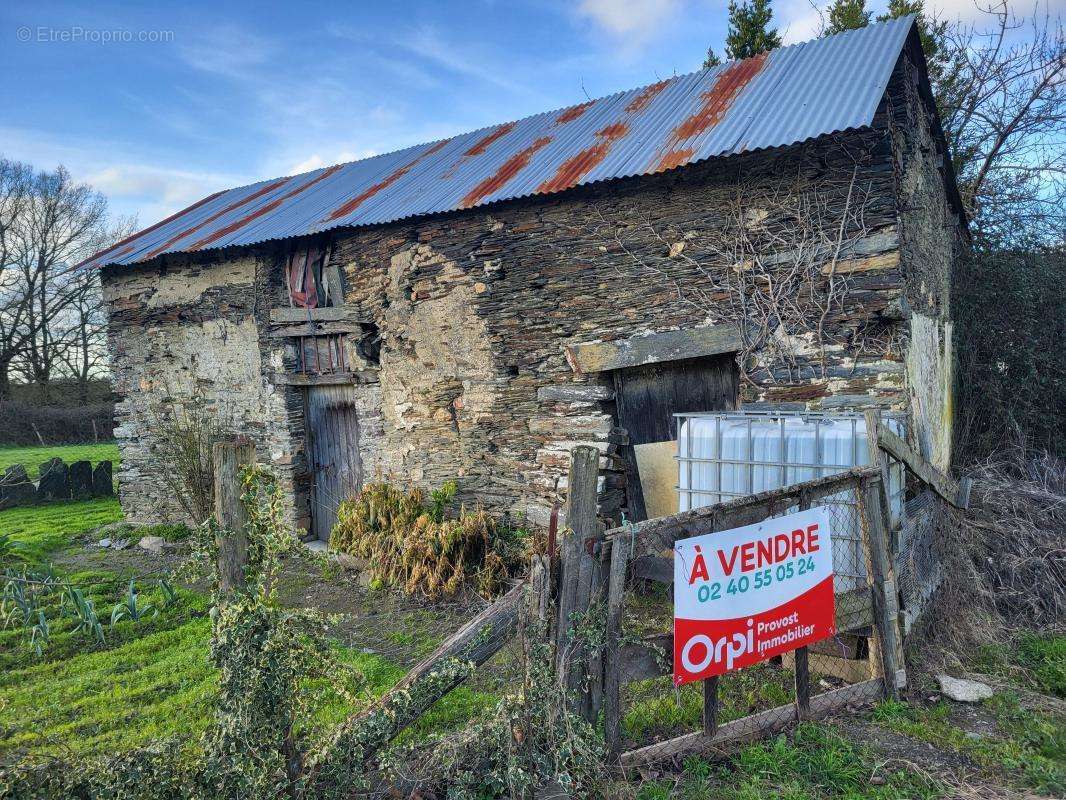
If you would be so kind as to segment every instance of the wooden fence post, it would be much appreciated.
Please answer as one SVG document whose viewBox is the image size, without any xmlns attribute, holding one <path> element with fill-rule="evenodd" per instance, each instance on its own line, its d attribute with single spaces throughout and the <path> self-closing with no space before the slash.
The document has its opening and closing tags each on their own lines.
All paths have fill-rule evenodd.
<svg viewBox="0 0 1066 800">
<path fill-rule="evenodd" d="M 255 446 L 244 437 L 231 441 L 217 442 L 212 446 L 215 518 L 222 530 L 218 538 L 218 559 L 219 589 L 222 595 L 228 595 L 244 587 L 246 582 L 245 570 L 248 562 L 248 540 L 247 527 L 250 520 L 241 498 L 243 492 L 241 474 L 242 466 L 255 463 Z"/>
<path fill-rule="evenodd" d="M 618 537 L 613 543 L 607 587 L 607 611 L 605 645 L 604 694 L 605 736 L 610 761 L 614 762 L 620 754 L 621 736 L 621 679 L 622 661 L 621 644 L 622 622 L 630 545 L 629 541 Z"/>
<path fill-rule="evenodd" d="M 794 654 L 794 676 L 796 699 L 797 719 L 802 720 L 810 716 L 810 691 L 809 652 L 807 646 L 797 648 Z M 811 506 L 810 496 L 807 492 L 801 491 L 798 506 L 799 511 L 809 510 Z"/>
<path fill-rule="evenodd" d="M 577 693 L 588 670 L 588 651 L 580 642 L 572 642 L 570 635 L 571 617 L 588 612 L 594 592 L 599 590 L 601 573 L 598 556 L 592 551 L 595 543 L 602 538 L 604 529 L 597 517 L 597 483 L 599 468 L 599 451 L 594 447 L 582 445 L 573 449 L 569 475 L 566 508 L 566 524 L 571 534 L 562 541 L 561 553 L 559 602 L 556 637 L 557 651 L 557 669 L 561 686 L 571 693 Z M 588 716 L 591 712 L 591 697 L 586 694 L 576 703 L 576 709 Z"/>
<path fill-rule="evenodd" d="M 889 549 L 886 523 L 883 512 L 887 490 L 880 478 L 876 477 L 866 482 L 862 494 L 862 502 L 867 531 L 867 556 L 869 560 L 874 626 L 878 636 L 884 683 L 885 698 L 892 699 L 897 696 L 896 676 L 899 669 L 900 642 L 898 624 L 898 604 Z"/>
</svg>

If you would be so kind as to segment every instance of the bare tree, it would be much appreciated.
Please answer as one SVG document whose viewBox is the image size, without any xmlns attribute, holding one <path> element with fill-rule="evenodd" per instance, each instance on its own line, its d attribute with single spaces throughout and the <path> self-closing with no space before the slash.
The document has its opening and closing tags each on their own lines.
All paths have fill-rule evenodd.
<svg viewBox="0 0 1066 800">
<path fill-rule="evenodd" d="M 1029 17 L 1016 17 L 1005 0 L 997 0 L 987 9 L 988 21 L 980 26 L 949 25 L 944 28 L 942 43 L 951 69 L 944 71 L 934 88 L 963 198 L 982 244 L 1005 245 L 1024 243 L 1023 237 L 1036 242 L 1061 241 L 1066 220 L 1063 210 L 1066 165 L 1066 51 L 1061 20 L 1036 11 Z"/>
<path fill-rule="evenodd" d="M 88 403 L 89 382 L 104 371 L 107 360 L 106 334 L 107 318 L 103 303 L 98 271 L 79 270 L 69 276 L 70 303 L 56 323 L 53 336 L 60 373 L 71 378 L 77 383 L 79 403 Z"/>
<path fill-rule="evenodd" d="M 0 158 L 0 400 L 8 399 L 12 364 L 23 351 L 31 330 L 27 324 L 33 295 L 22 280 L 16 262 L 20 241 L 19 230 L 29 198 L 33 175 L 27 165 Z"/>
<path fill-rule="evenodd" d="M 74 271 L 73 266 L 103 246 L 113 237 L 107 226 L 106 200 L 88 185 L 76 183 L 62 166 L 51 172 L 34 173 L 23 164 L 13 168 L 22 176 L 24 188 L 6 230 L 9 241 L 4 267 L 4 286 L 11 305 L 5 322 L 10 342 L 8 368 L 18 372 L 24 380 L 38 384 L 47 398 L 49 382 L 64 365 L 64 355 L 71 345 L 71 329 L 78 330 L 77 318 L 89 310 L 92 282 Z M 93 325 L 87 322 L 85 332 L 93 332 Z"/>
</svg>

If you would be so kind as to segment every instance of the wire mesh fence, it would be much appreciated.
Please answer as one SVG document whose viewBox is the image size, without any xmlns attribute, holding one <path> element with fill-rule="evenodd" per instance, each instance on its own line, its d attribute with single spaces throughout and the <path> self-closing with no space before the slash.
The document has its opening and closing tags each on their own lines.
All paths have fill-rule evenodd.
<svg viewBox="0 0 1066 800">
<path fill-rule="evenodd" d="M 627 644 L 616 656 L 626 662 L 620 695 L 623 762 L 634 765 L 729 741 L 742 740 L 784 728 L 801 718 L 820 716 L 833 710 L 881 696 L 884 689 L 882 664 L 878 649 L 871 588 L 877 576 L 872 569 L 867 484 L 843 477 L 840 491 L 824 491 L 810 506 L 823 508 L 830 522 L 833 545 L 835 624 L 832 636 L 817 643 L 708 680 L 677 686 L 672 682 L 672 638 L 663 633 L 671 628 L 674 596 L 670 584 L 642 577 L 642 569 L 632 570 L 626 579 L 622 638 Z M 762 519 L 780 518 L 807 504 L 786 502 Z"/>
<path fill-rule="evenodd" d="M 895 556 L 895 568 L 901 604 L 909 624 L 914 624 L 926 609 L 943 578 L 943 561 L 940 551 L 941 543 L 936 535 L 936 518 L 942 503 L 931 490 L 925 490 L 907 502 L 903 521 L 899 533 Z"/>
</svg>

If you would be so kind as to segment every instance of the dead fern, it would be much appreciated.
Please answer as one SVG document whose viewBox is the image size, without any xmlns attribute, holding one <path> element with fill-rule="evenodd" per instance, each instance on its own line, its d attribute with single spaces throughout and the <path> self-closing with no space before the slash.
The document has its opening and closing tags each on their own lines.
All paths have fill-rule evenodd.
<svg viewBox="0 0 1066 800">
<path fill-rule="evenodd" d="M 445 518 L 444 509 L 454 496 L 456 487 L 451 482 L 433 494 L 431 501 L 417 488 L 405 492 L 387 483 L 380 482 L 367 485 L 356 497 L 341 504 L 330 540 L 331 549 L 364 559 L 374 581 L 386 586 L 399 588 L 409 594 L 421 593 L 433 599 L 453 596 L 468 585 L 484 596 L 497 595 L 508 580 L 528 560 L 526 532 L 507 525 L 480 508 L 470 512 L 462 507 L 454 519 Z"/>
</svg>

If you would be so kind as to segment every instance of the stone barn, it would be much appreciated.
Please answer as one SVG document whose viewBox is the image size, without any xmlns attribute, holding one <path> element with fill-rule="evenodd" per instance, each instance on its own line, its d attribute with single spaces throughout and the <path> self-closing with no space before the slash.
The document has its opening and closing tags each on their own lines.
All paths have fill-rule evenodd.
<svg viewBox="0 0 1066 800">
<path fill-rule="evenodd" d="M 951 276 L 968 235 L 913 18 L 906 18 L 797 45 L 555 111 L 371 158 L 217 193 L 98 254 L 86 264 L 100 270 L 106 302 L 122 461 L 119 477 L 123 507 L 133 522 L 185 517 L 160 461 L 161 431 L 177 414 L 250 437 L 282 481 L 292 521 L 322 539 L 329 534 L 339 500 L 376 476 L 431 488 L 455 478 L 462 500 L 541 521 L 565 489 L 569 449 L 590 442 L 604 452 L 603 512 L 644 516 L 634 447 L 675 437 L 673 413 L 722 409 L 894 410 L 907 416 L 912 443 L 939 466 L 950 464 L 952 408 Z"/>
</svg>

